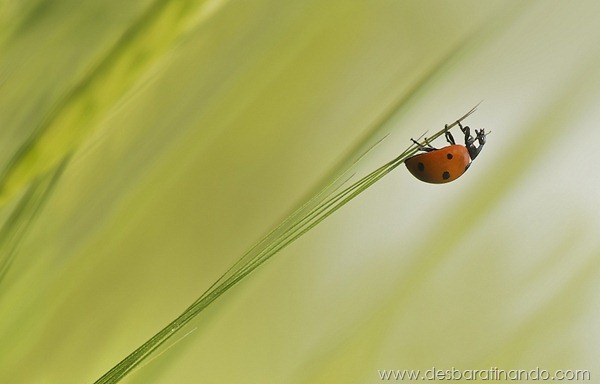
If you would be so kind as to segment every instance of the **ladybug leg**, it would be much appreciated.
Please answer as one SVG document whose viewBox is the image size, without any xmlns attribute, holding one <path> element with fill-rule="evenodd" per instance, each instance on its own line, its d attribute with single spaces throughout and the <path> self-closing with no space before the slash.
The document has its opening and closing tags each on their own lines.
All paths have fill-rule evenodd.
<svg viewBox="0 0 600 384">
<path fill-rule="evenodd" d="M 411 140 L 418 148 L 418 150 L 427 152 L 431 152 L 437 150 L 437 149 L 431 146 L 429 142 L 425 139 L 426 146 L 421 145 L 420 143 L 415 140 L 411 138 Z"/>
<path fill-rule="evenodd" d="M 465 146 L 468 148 L 474 144 L 475 140 L 471 135 L 469 126 L 465 126 L 463 127 L 458 121 L 458 124 L 462 132 L 464 133 L 465 137 Z"/>
<path fill-rule="evenodd" d="M 469 126 L 465 126 L 463 127 L 461 123 L 457 122 L 461 130 L 464 134 L 465 146 L 468 148 L 474 147 L 474 143 L 476 139 L 473 138 L 470 131 L 470 127 Z M 478 136 L 477 138 L 479 139 L 479 131 L 475 130 Z M 485 143 L 485 135 L 483 135 L 483 139 Z"/>
<path fill-rule="evenodd" d="M 479 130 L 475 130 L 476 134 L 476 139 L 475 139 L 469 135 L 467 140 L 467 135 L 465 138 L 466 144 L 471 160 L 475 159 L 482 149 L 486 142 L 486 135 L 484 129 Z M 479 146 L 476 148 L 474 144 L 477 139 Z"/>
<path fill-rule="evenodd" d="M 451 145 L 455 145 L 456 144 L 454 139 L 452 135 L 449 131 L 448 129 L 448 125 L 446 123 L 445 128 L 445 135 L 446 139 Z"/>
</svg>

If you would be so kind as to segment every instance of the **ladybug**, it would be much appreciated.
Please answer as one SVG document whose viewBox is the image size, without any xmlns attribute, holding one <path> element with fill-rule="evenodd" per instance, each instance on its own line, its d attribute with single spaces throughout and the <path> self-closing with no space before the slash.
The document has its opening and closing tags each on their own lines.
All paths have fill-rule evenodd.
<svg viewBox="0 0 600 384">
<path fill-rule="evenodd" d="M 418 179 L 427 183 L 440 184 L 450 182 L 458 178 L 465 173 L 471 164 L 471 161 L 477 157 L 486 141 L 486 134 L 483 129 L 479 130 L 475 130 L 476 134 L 476 138 L 471 137 L 469 126 L 463 127 L 460 122 L 456 122 L 465 136 L 465 145 L 457 145 L 452 135 L 449 131 L 447 124 L 445 127 L 445 136 L 450 145 L 440 149 L 433 148 L 426 140 L 427 145 L 424 146 L 412 139 L 411 140 L 417 145 L 419 150 L 426 152 L 415 155 L 405 160 L 405 164 L 410 173 Z M 475 147 L 475 141 L 478 141 L 479 146 Z"/>
</svg>

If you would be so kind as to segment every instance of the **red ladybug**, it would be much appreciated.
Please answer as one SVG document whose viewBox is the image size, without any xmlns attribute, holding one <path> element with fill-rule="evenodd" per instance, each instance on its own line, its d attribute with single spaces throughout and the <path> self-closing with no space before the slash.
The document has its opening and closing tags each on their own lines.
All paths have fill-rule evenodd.
<svg viewBox="0 0 600 384">
<path fill-rule="evenodd" d="M 446 124 L 445 136 L 450 145 L 440 149 L 436 149 L 428 143 L 424 146 L 411 139 L 419 147 L 418 149 L 426 152 L 415 155 L 405 160 L 405 164 L 410 173 L 420 180 L 429 183 L 439 184 L 449 182 L 454 180 L 461 176 L 469 168 L 471 161 L 475 159 L 481 150 L 486 141 L 486 134 L 483 129 L 479 130 L 475 130 L 476 134 L 476 138 L 471 137 L 469 126 L 464 127 L 458 122 L 459 127 L 465 136 L 465 146 L 456 144 L 456 143 Z M 479 146 L 475 147 L 475 140 L 478 140 Z"/>
</svg>

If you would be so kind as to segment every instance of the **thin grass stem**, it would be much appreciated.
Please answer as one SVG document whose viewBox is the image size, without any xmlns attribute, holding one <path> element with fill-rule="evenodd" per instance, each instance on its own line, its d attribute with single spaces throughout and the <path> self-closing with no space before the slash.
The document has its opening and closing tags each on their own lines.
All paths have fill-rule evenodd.
<svg viewBox="0 0 600 384">
<path fill-rule="evenodd" d="M 119 381 L 135 368 L 154 351 L 162 345 L 190 321 L 215 300 L 273 256 L 306 233 L 400 165 L 408 158 L 418 152 L 419 148 L 416 144 L 411 144 L 408 148 L 395 158 L 365 176 L 344 189 L 336 193 L 339 188 L 338 182 L 348 173 L 352 166 L 291 214 L 259 241 L 235 263 L 191 305 L 179 316 L 96 381 L 95 384 L 113 384 Z M 473 113 L 478 105 L 447 127 L 452 128 Z M 422 145 L 444 134 L 445 128 L 424 139 Z M 364 157 L 365 153 L 356 160 L 352 165 L 354 165 Z"/>
</svg>

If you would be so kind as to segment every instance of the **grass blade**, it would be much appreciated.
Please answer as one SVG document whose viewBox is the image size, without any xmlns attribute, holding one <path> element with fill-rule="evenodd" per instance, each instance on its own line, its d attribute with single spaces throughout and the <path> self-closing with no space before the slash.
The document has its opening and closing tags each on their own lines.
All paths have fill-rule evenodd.
<svg viewBox="0 0 600 384">
<path fill-rule="evenodd" d="M 199 298 L 178 317 L 133 352 L 95 382 L 97 384 L 109 384 L 116 383 L 136 367 L 154 351 L 161 346 L 204 309 L 224 293 L 285 247 L 306 233 L 404 162 L 409 157 L 415 154 L 418 150 L 417 145 L 413 144 L 395 158 L 339 192 L 327 195 L 331 184 L 287 218 L 246 253 Z M 477 105 L 456 121 L 447 127 L 451 128 L 470 115 L 475 112 Z M 443 134 L 446 129 L 442 129 L 423 141 L 431 141 Z M 315 207 L 306 210 L 316 202 Z"/>
</svg>

